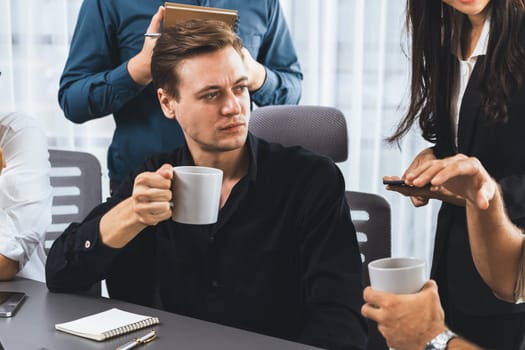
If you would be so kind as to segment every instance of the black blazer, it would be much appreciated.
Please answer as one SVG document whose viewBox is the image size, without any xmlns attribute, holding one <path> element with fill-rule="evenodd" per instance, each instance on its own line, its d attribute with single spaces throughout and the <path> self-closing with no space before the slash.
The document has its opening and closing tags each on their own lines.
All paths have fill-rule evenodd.
<svg viewBox="0 0 525 350">
<path fill-rule="evenodd" d="M 461 106 L 458 131 L 458 149 L 454 147 L 450 118 L 444 116 L 440 121 L 434 153 L 439 159 L 458 152 L 477 157 L 490 174 L 500 184 L 509 216 L 515 224 L 525 228 L 525 86 L 515 90 L 509 108 L 510 120 L 507 124 L 489 122 L 481 107 L 480 81 L 481 67 L 485 58 L 481 56 L 478 60 L 466 89 Z M 444 202 L 439 213 L 433 260 L 432 276 L 437 279 L 444 299 L 452 303 L 466 315 L 486 315 L 525 312 L 525 304 L 516 305 L 500 301 L 483 281 L 475 268 L 470 249 L 468 238 L 465 209 Z"/>
</svg>

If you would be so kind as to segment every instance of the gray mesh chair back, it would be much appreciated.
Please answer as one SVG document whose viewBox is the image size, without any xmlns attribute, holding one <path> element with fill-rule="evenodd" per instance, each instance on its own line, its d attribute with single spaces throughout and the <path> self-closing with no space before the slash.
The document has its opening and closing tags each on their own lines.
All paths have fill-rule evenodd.
<svg viewBox="0 0 525 350">
<path fill-rule="evenodd" d="M 341 111 L 333 107 L 317 106 L 297 106 L 287 105 L 285 106 L 269 106 L 257 108 L 253 111 L 250 119 L 249 130 L 255 135 L 270 142 L 276 142 L 288 146 L 298 145 L 315 152 L 329 157 L 335 162 L 340 162 L 346 160 L 348 155 L 347 147 L 348 143 L 348 137 L 345 117 Z"/>
<path fill-rule="evenodd" d="M 356 229 L 363 263 L 365 267 L 364 274 L 365 286 L 370 285 L 367 266 L 369 262 L 377 259 L 391 256 L 391 212 L 389 203 L 381 196 L 369 193 L 350 191 L 346 191 L 346 198 L 351 210 L 352 220 Z"/>
<path fill-rule="evenodd" d="M 364 286 L 370 286 L 368 270 L 368 263 L 373 260 L 391 256 L 391 212 L 389 203 L 381 196 L 375 194 L 360 192 L 346 191 L 346 198 L 351 210 L 352 220 L 356 229 L 363 265 Z M 374 350 L 389 349 L 385 340 L 378 330 L 377 325 L 374 321 L 368 319 L 369 331 L 369 338 L 367 349 Z"/>
<path fill-rule="evenodd" d="M 91 154 L 77 151 L 55 150 L 49 150 L 51 169 L 51 173 L 50 180 L 53 192 L 52 209 L 52 223 L 46 232 L 45 241 L 45 249 L 47 253 L 55 239 L 60 236 L 70 223 L 82 221 L 95 206 L 101 203 L 102 198 L 101 171 L 101 167 L 97 158 Z M 101 294 L 101 283 L 96 283 L 88 290 L 83 293 L 99 297 Z"/>
<path fill-rule="evenodd" d="M 46 252 L 49 250 L 53 242 L 65 229 L 71 222 L 81 222 L 95 206 L 101 203 L 102 196 L 101 192 L 102 188 L 101 181 L 101 168 L 98 159 L 89 153 L 73 151 L 59 150 L 49 150 L 50 155 L 51 173 L 50 181 L 53 190 L 52 213 L 52 224 L 46 232 L 45 243 Z"/>
<path fill-rule="evenodd" d="M 316 153 L 330 157 L 335 162 L 346 161 L 348 154 L 348 139 L 346 122 L 343 113 L 334 107 L 308 106 L 269 106 L 256 109 L 252 112 L 249 129 L 254 135 L 271 142 L 274 142 L 289 146 L 294 145 L 299 145 Z M 345 194 L 350 207 L 353 222 L 356 229 L 364 268 L 363 273 L 365 285 L 369 285 L 369 281 L 367 265 L 371 260 L 391 256 L 391 227 L 390 206 L 384 198 L 378 195 L 361 192 L 347 191 Z M 379 332 L 375 323 L 369 320 L 369 341 L 367 349 L 373 350 L 388 349 L 385 341 Z"/>
</svg>

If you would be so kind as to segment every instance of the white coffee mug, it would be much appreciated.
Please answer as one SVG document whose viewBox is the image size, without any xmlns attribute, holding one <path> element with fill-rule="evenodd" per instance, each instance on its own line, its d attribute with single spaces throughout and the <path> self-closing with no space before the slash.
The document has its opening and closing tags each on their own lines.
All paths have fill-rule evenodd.
<svg viewBox="0 0 525 350">
<path fill-rule="evenodd" d="M 423 286 L 428 279 L 426 277 L 426 265 L 424 260 L 410 257 L 392 257 L 390 258 L 385 258 L 372 261 L 368 265 L 369 274 L 371 286 L 373 289 L 385 292 L 397 294 L 410 294 L 418 292 Z"/>
<path fill-rule="evenodd" d="M 197 166 L 178 166 L 173 168 L 174 175 L 172 183 L 173 203 L 172 219 L 178 223 L 199 225 L 210 224 L 217 222 L 219 209 L 223 174 L 222 170 L 214 168 Z"/>
</svg>

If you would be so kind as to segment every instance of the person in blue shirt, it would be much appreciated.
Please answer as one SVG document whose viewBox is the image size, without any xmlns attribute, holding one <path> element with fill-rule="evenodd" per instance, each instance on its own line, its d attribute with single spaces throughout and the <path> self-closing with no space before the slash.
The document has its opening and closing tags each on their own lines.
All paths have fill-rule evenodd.
<svg viewBox="0 0 525 350">
<path fill-rule="evenodd" d="M 151 82 L 150 65 L 151 54 L 156 39 L 143 37 L 145 32 L 161 32 L 161 23 L 164 13 L 163 0 L 142 1 L 122 0 L 107 1 L 103 0 L 85 0 L 81 6 L 67 61 L 61 78 L 58 99 L 67 119 L 79 123 L 113 114 L 116 126 L 111 144 L 108 151 L 108 167 L 112 191 L 134 169 L 142 163 L 145 157 L 157 152 L 173 150 L 184 142 L 182 131 L 176 123 L 170 123 L 163 115 Z M 276 104 L 296 104 L 300 100 L 302 73 L 279 0 L 240 1 L 234 0 L 179 0 L 176 2 L 194 5 L 235 9 L 239 10 L 239 23 L 238 30 L 244 46 L 244 60 L 249 73 L 249 89 L 252 102 L 260 106 Z"/>
</svg>

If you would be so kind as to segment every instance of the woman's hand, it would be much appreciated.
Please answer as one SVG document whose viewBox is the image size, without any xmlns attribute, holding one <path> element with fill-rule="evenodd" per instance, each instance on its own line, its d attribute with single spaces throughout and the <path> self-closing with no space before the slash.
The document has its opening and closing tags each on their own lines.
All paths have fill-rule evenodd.
<svg viewBox="0 0 525 350">
<path fill-rule="evenodd" d="M 418 154 L 407 169 L 403 175 L 406 186 L 394 186 L 388 185 L 385 189 L 395 191 L 409 197 L 415 207 L 420 207 L 428 204 L 429 199 L 436 199 L 459 206 L 465 206 L 465 199 L 459 194 L 450 190 L 445 186 L 431 186 L 432 177 L 438 173 L 436 171 L 444 166 L 446 166 L 449 158 L 441 159 L 437 159 L 434 154 L 432 148 L 427 148 Z M 383 179 L 400 179 L 395 177 L 386 177 Z"/>
</svg>

